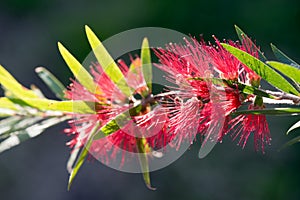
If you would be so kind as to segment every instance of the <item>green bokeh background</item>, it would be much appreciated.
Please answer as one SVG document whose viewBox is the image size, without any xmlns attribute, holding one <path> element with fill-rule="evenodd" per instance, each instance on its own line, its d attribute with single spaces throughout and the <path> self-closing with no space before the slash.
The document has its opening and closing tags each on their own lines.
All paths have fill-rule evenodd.
<svg viewBox="0 0 300 200">
<path fill-rule="evenodd" d="M 294 136 L 284 136 L 286 129 L 300 118 L 288 118 L 269 117 L 272 138 L 272 147 L 267 148 L 265 156 L 254 151 L 252 141 L 242 150 L 228 137 L 205 158 L 201 160 L 197 158 L 199 143 L 194 144 L 181 158 L 171 165 L 152 174 L 153 183 L 158 189 L 154 192 L 147 189 L 144 185 L 141 176 L 137 174 L 127 174 L 110 169 L 97 162 L 86 163 L 82 168 L 70 192 L 66 190 L 68 176 L 65 166 L 70 151 L 64 144 L 70 139 L 62 133 L 63 125 L 51 128 L 42 135 L 0 155 L 0 199 L 52 200 L 107 199 L 121 199 L 125 200 L 140 199 L 244 199 L 300 199 L 300 145 L 295 145 L 280 152 L 277 151 L 282 144 Z M 62 1 L 13 0 L 0 2 L 0 63 L 27 86 L 33 83 L 41 87 L 49 97 L 53 97 L 34 73 L 34 68 L 42 65 L 54 72 L 65 84 L 69 83 L 70 73 L 58 52 L 56 42 L 61 41 L 81 62 L 90 51 L 84 32 L 84 25 L 88 24 L 103 40 L 122 31 L 134 28 L 151 26 L 168 28 L 196 36 L 203 34 L 205 39 L 210 40 L 212 33 L 221 39 L 226 38 L 237 39 L 233 25 L 237 24 L 258 43 L 269 58 L 273 58 L 268 45 L 272 42 L 294 59 L 300 62 L 300 2 L 295 0 L 213 1 L 185 1 L 171 0 L 124 1 L 68 0 Z"/>
</svg>

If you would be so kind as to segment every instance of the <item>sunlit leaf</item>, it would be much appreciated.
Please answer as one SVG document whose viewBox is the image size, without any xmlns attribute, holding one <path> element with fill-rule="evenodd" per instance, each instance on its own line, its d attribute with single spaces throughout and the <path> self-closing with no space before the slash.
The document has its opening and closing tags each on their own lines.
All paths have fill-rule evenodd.
<svg viewBox="0 0 300 200">
<path fill-rule="evenodd" d="M 72 72 L 75 77 L 86 89 L 92 93 L 95 93 L 96 89 L 96 85 L 92 77 L 89 73 L 74 56 L 59 42 L 58 43 L 58 47 L 61 54 L 64 60 Z"/>
<path fill-rule="evenodd" d="M 294 130 L 300 128 L 300 121 L 298 121 L 298 122 L 291 126 L 287 132 L 286 134 L 288 134 Z"/>
<path fill-rule="evenodd" d="M 73 166 L 80 151 L 81 147 L 80 148 L 81 144 L 81 140 L 78 140 L 78 141 L 72 150 L 69 158 L 67 162 L 67 169 L 69 173 L 72 173 L 73 167 Z"/>
<path fill-rule="evenodd" d="M 24 98 L 22 97 L 31 98 L 37 98 L 37 95 L 32 91 L 24 87 L 4 68 L 0 65 L 0 83 L 5 89 L 9 91 L 15 96 L 19 98 Z"/>
<path fill-rule="evenodd" d="M 1 120 L 0 123 L 0 138 L 4 138 L 6 136 L 2 136 L 5 135 L 7 133 L 13 131 L 11 130 L 15 127 L 15 123 L 16 124 L 22 119 L 21 116 L 11 116 L 13 117 L 9 117 Z"/>
<path fill-rule="evenodd" d="M 146 139 L 144 138 L 137 138 L 137 147 L 139 152 L 138 157 L 139 155 L 139 161 L 141 169 L 143 176 L 144 181 L 146 185 L 149 189 L 153 190 L 156 189 L 151 186 L 151 182 L 149 170 L 148 152 L 150 151 L 150 148 L 148 144 Z"/>
<path fill-rule="evenodd" d="M 222 46 L 232 54 L 239 60 L 254 71 L 260 76 L 275 87 L 282 90 L 283 91 L 294 94 L 298 95 L 299 93 L 290 83 L 279 74 L 270 67 L 261 61 L 247 53 L 243 51 L 228 44 L 222 43 Z"/>
<path fill-rule="evenodd" d="M 239 27 L 235 25 L 235 29 L 240 41 L 245 45 L 249 46 L 250 47 L 256 51 L 257 51 L 259 55 L 259 59 L 264 62 L 268 59 L 264 56 L 264 55 L 260 50 L 252 41 Z"/>
<path fill-rule="evenodd" d="M 69 119 L 69 117 L 62 117 L 60 118 L 53 118 L 47 119 L 39 123 L 37 123 L 24 129 L 16 131 L 12 133 L 11 132 L 11 136 L 4 140 L 0 143 L 0 153 L 9 149 L 31 138 L 35 137 L 39 135 L 46 129 L 57 124 Z"/>
<path fill-rule="evenodd" d="M 123 74 L 113 59 L 107 51 L 101 42 L 94 33 L 88 26 L 85 26 L 86 34 L 91 47 L 99 63 L 103 69 L 104 71 L 123 93 L 124 94 L 129 97 L 132 93 L 129 87 Z"/>
<path fill-rule="evenodd" d="M 15 131 L 16 131 L 26 128 L 35 124 L 44 119 L 42 116 L 34 116 L 30 117 L 31 116 L 27 117 L 22 117 L 21 120 L 20 120 L 12 126 L 10 132 Z"/>
<path fill-rule="evenodd" d="M 275 56 L 278 60 L 279 61 L 286 64 L 295 66 L 299 68 L 300 66 L 299 64 L 294 61 L 281 51 L 275 46 L 276 45 L 271 44 L 271 47 Z"/>
<path fill-rule="evenodd" d="M 70 188 L 78 172 L 85 160 L 88 154 L 90 148 L 94 139 L 95 134 L 98 132 L 98 129 L 100 125 L 99 121 L 94 127 L 90 134 L 88 139 L 86 143 L 84 148 L 82 150 L 75 164 L 74 168 L 73 168 L 71 173 L 69 177 L 68 186 L 68 190 L 70 190 Z"/>
<path fill-rule="evenodd" d="M 1 135 L 1 139 L 5 138 L 13 134 L 17 131 L 21 131 L 28 127 L 33 125 L 36 123 L 37 123 L 43 119 L 43 117 L 39 116 L 33 116 L 31 117 L 23 117 L 16 121 L 17 122 L 12 121 L 11 123 L 7 123 L 7 125 L 2 124 L 0 135 Z M 6 121 L 5 119 L 4 121 Z"/>
<path fill-rule="evenodd" d="M 142 67 L 144 79 L 146 83 L 149 90 L 149 94 L 151 93 L 152 89 L 152 71 L 151 56 L 148 39 L 146 38 L 145 37 L 142 44 L 141 53 L 141 57 Z"/>
<path fill-rule="evenodd" d="M 100 131 L 95 135 L 94 140 L 100 139 L 113 133 L 119 130 L 124 125 L 131 120 L 131 117 L 129 112 L 125 112 L 118 115 L 113 119 L 111 120 L 101 127 Z"/>
<path fill-rule="evenodd" d="M 49 88 L 56 96 L 57 98 L 61 99 L 65 99 L 64 96 L 65 95 L 64 92 L 66 89 L 64 86 L 53 74 L 43 67 L 39 67 L 35 69 L 35 70 L 38 75 L 44 82 Z"/>
<path fill-rule="evenodd" d="M 0 105 L 2 109 L 18 110 L 18 109 L 14 103 L 12 101 L 5 97 L 1 97 L 0 100 Z"/>
<path fill-rule="evenodd" d="M 33 99 L 25 98 L 23 99 L 8 99 L 11 101 L 16 104 L 18 104 L 21 106 L 29 106 L 44 111 L 53 111 L 68 112 L 72 113 L 89 114 L 94 114 L 95 112 L 95 108 L 96 104 L 95 102 L 77 101 L 60 101 L 45 99 Z"/>
<path fill-rule="evenodd" d="M 290 65 L 281 63 L 279 62 L 278 62 L 271 61 L 266 63 L 270 65 L 274 68 L 281 72 L 281 73 L 294 80 L 295 82 L 300 83 L 300 69 Z"/>
</svg>

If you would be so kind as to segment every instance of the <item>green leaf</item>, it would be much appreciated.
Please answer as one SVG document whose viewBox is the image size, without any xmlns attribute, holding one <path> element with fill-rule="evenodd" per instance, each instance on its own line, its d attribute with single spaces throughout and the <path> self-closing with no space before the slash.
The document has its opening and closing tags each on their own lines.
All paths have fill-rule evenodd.
<svg viewBox="0 0 300 200">
<path fill-rule="evenodd" d="M 127 123 L 131 120 L 130 112 L 127 111 L 118 115 L 113 119 L 111 120 L 101 127 L 100 131 L 95 135 L 94 140 L 100 139 L 113 133 L 117 131 Z"/>
<path fill-rule="evenodd" d="M 10 136 L 6 139 L 0 143 L 0 153 L 1 153 L 13 147 L 18 145 L 23 142 L 31 138 L 35 137 L 39 135 L 46 129 L 52 126 L 62 122 L 70 118 L 68 117 L 62 117 L 60 118 L 53 118 L 47 119 L 41 122 L 30 126 L 21 130 L 16 131 L 10 134 Z"/>
<path fill-rule="evenodd" d="M 299 115 L 300 113 L 300 108 L 267 108 L 269 109 L 255 110 L 242 110 L 234 112 L 230 115 L 234 115 L 247 114 L 256 114 L 273 115 Z"/>
<path fill-rule="evenodd" d="M 241 62 L 257 73 L 260 76 L 275 87 L 282 90 L 283 91 L 297 95 L 300 93 L 285 79 L 279 74 L 270 67 L 261 61 L 247 53 L 243 51 L 228 44 L 222 43 L 222 46 L 232 54 Z"/>
<path fill-rule="evenodd" d="M 242 44 L 249 46 L 254 49 L 254 50 L 258 52 L 259 56 L 259 59 L 264 62 L 268 60 L 267 59 L 264 55 L 260 50 L 252 41 L 239 27 L 235 25 L 235 29 L 240 41 L 242 42 Z M 246 43 L 247 42 L 249 43 Z"/>
<path fill-rule="evenodd" d="M 0 83 L 5 89 L 9 91 L 15 96 L 19 98 L 24 98 L 22 97 L 31 98 L 37 98 L 38 96 L 32 91 L 24 87 L 4 68 L 0 65 Z"/>
<path fill-rule="evenodd" d="M 78 157 L 77 161 L 69 177 L 68 186 L 68 190 L 70 190 L 70 188 L 78 172 L 85 160 L 88 154 L 90 148 L 94 139 L 95 134 L 98 132 L 98 128 L 100 127 L 100 123 L 98 122 L 94 127 L 90 134 L 88 139 L 86 143 L 84 148 L 82 150 L 79 156 Z"/>
<path fill-rule="evenodd" d="M 137 144 L 139 160 L 141 169 L 143 176 L 144 181 L 147 187 L 152 190 L 154 190 L 156 189 L 151 186 L 151 181 L 150 177 L 148 159 L 147 153 L 149 148 L 150 148 L 147 143 L 147 140 L 144 138 L 137 138 Z"/>
<path fill-rule="evenodd" d="M 281 72 L 281 73 L 294 80 L 295 82 L 300 83 L 300 69 L 287 64 L 285 64 L 278 62 L 270 61 L 266 63 L 270 65 L 274 68 Z"/>
<path fill-rule="evenodd" d="M 141 52 L 141 56 L 142 68 L 144 79 L 146 83 L 149 90 L 149 93 L 147 94 L 150 94 L 152 90 L 152 69 L 151 60 L 151 56 L 148 39 L 146 38 L 144 38 L 142 45 Z"/>
<path fill-rule="evenodd" d="M 66 89 L 64 86 L 53 74 L 43 67 L 39 67 L 35 69 L 35 70 L 38 75 L 44 82 L 49 88 L 56 96 L 57 98 L 61 99 L 65 99 L 64 96 L 65 95 L 64 92 Z"/>
<path fill-rule="evenodd" d="M 0 100 L 0 107 L 3 109 L 18 110 L 18 109 L 14 103 L 12 101 L 5 97 L 1 97 Z"/>
<path fill-rule="evenodd" d="M 95 134 L 94 140 L 100 139 L 111 134 L 115 132 L 121 128 L 125 125 L 130 121 L 133 119 L 131 117 L 136 115 L 136 114 L 140 112 L 141 108 L 141 106 L 140 104 L 118 115 L 113 119 L 108 122 L 101 127 L 99 132 Z"/>
<path fill-rule="evenodd" d="M 70 113 L 89 114 L 94 114 L 96 113 L 95 108 L 96 104 L 95 102 L 79 101 L 60 101 L 45 99 L 31 99 L 27 98 L 21 99 L 14 99 L 10 98 L 9 100 L 16 104 L 18 104 L 21 106 L 27 106 L 31 107 L 36 108 L 43 111 L 57 111 Z"/>
<path fill-rule="evenodd" d="M 94 81 L 92 76 L 89 73 L 74 56 L 59 42 L 58 43 L 58 47 L 61 54 L 64 60 L 72 72 L 75 77 L 86 89 L 92 93 L 95 93 L 97 87 Z"/>
<path fill-rule="evenodd" d="M 289 65 L 293 65 L 298 67 L 299 69 L 300 65 L 294 61 L 281 51 L 274 45 L 271 42 L 271 47 L 274 54 L 277 59 L 281 62 Z"/>
<path fill-rule="evenodd" d="M 300 128 L 300 121 L 298 121 L 298 122 L 291 126 L 287 132 L 286 134 L 288 134 L 292 131 L 298 128 Z"/>
<path fill-rule="evenodd" d="M 67 169 L 69 173 L 72 173 L 73 167 L 73 166 L 80 151 L 81 147 L 81 140 L 78 140 L 75 146 L 72 150 L 69 158 L 67 162 Z"/>
<path fill-rule="evenodd" d="M 240 91 L 246 94 L 252 94 L 256 95 L 260 97 L 264 97 L 268 98 L 275 99 L 275 97 L 269 94 L 264 91 L 252 86 L 247 85 L 240 83 L 238 83 L 238 87 Z"/>
<path fill-rule="evenodd" d="M 16 124 L 20 122 L 22 118 L 20 117 L 22 116 L 11 116 L 13 117 L 9 117 L 4 119 L 0 121 L 0 138 L 3 139 L 1 138 L 6 138 L 6 136 L 3 136 L 6 134 L 10 132 L 12 132 L 12 130 L 15 126 Z"/>
<path fill-rule="evenodd" d="M 253 94 L 262 97 L 264 97 L 272 99 L 276 99 L 277 98 L 260 89 L 256 87 L 244 84 L 240 82 L 232 81 L 219 78 L 202 78 L 197 77 L 193 78 L 189 78 L 189 80 L 196 80 L 205 81 L 209 81 L 216 85 L 225 87 L 226 85 L 235 89 L 236 87 L 237 86 L 240 92 L 244 93 L 245 94 Z"/>
<path fill-rule="evenodd" d="M 4 76 L 4 78 L 5 76 L 7 80 L 10 80 L 14 82 L 19 82 L 4 68 L 1 64 L 0 67 L 0 75 Z"/>
<path fill-rule="evenodd" d="M 1 139 L 6 138 L 14 134 L 16 133 L 14 132 L 22 131 L 27 128 L 39 122 L 44 118 L 40 116 L 30 116 L 28 117 L 23 117 L 19 120 L 14 123 L 7 125 L 3 125 L 3 128 L 0 134 L 1 135 Z"/>
<path fill-rule="evenodd" d="M 87 37 L 91 47 L 100 65 L 104 71 L 108 76 L 124 94 L 129 98 L 132 94 L 130 88 L 127 83 L 125 78 L 118 66 L 97 37 L 90 28 L 86 25 L 85 28 Z"/>
<path fill-rule="evenodd" d="M 280 151 L 285 148 L 292 145 L 297 143 L 300 142 L 300 136 L 298 136 L 294 138 L 283 145 L 279 150 Z"/>
</svg>

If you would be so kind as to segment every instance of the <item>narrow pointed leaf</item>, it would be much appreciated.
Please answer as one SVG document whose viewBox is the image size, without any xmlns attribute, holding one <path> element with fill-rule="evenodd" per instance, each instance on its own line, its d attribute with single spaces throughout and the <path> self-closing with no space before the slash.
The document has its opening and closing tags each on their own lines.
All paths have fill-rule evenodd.
<svg viewBox="0 0 300 200">
<path fill-rule="evenodd" d="M 37 97 L 33 92 L 28 89 L 24 87 L 8 72 L 4 67 L 0 65 L 0 84 L 1 84 L 7 89 L 11 91 L 15 95 L 19 95 L 19 97 Z M 12 85 L 9 85 L 10 84 Z"/>
<path fill-rule="evenodd" d="M 64 60 L 72 72 L 75 77 L 86 89 L 92 93 L 95 93 L 96 89 L 96 85 L 92 77 L 89 73 L 74 56 L 59 42 L 58 43 L 58 47 L 61 54 Z"/>
<path fill-rule="evenodd" d="M 38 75 L 44 82 L 49 88 L 56 96 L 57 98 L 61 99 L 65 99 L 64 96 L 65 95 L 64 92 L 66 89 L 64 86 L 53 74 L 43 67 L 39 67 L 35 69 L 35 70 Z"/>
<path fill-rule="evenodd" d="M 247 114 L 256 114 L 273 115 L 300 115 L 300 108 L 267 108 L 269 109 L 255 110 L 242 110 L 234 112 L 230 115 L 236 116 L 234 115 Z"/>
<path fill-rule="evenodd" d="M 99 132 L 95 135 L 94 140 L 100 139 L 111 134 L 115 132 L 121 128 L 131 120 L 133 119 L 131 117 L 135 115 L 131 113 L 138 113 L 141 107 L 142 106 L 138 105 L 129 110 L 122 113 L 121 113 L 101 127 Z"/>
<path fill-rule="evenodd" d="M 113 133 L 117 131 L 125 124 L 130 120 L 131 120 L 131 118 L 128 112 L 125 112 L 120 114 L 113 119 L 111 120 L 101 127 L 100 131 L 95 135 L 94 140 L 100 139 Z"/>
<path fill-rule="evenodd" d="M 300 142 L 300 136 L 298 136 L 294 138 L 283 145 L 279 150 L 280 151 L 285 148 L 297 143 Z"/>
<path fill-rule="evenodd" d="M 9 149 L 31 138 L 35 137 L 39 135 L 46 129 L 57 124 L 69 119 L 69 117 L 64 117 L 60 118 L 53 118 L 47 119 L 37 124 L 35 124 L 25 129 L 14 132 L 12 135 L 0 143 L 0 153 Z"/>
<path fill-rule="evenodd" d="M 299 68 L 300 68 L 300 65 L 290 58 L 276 47 L 276 46 L 271 43 L 271 47 L 273 52 L 275 56 L 278 60 L 279 61 L 286 64 L 295 66 Z"/>
<path fill-rule="evenodd" d="M 224 87 L 229 86 L 235 89 L 236 87 L 237 86 L 240 92 L 242 92 L 246 94 L 253 94 L 262 97 L 271 98 L 269 99 L 273 99 L 277 98 L 269 94 L 265 91 L 253 86 L 247 85 L 240 82 L 232 81 L 219 78 L 202 78 L 196 77 L 194 78 L 190 78 L 190 80 L 198 80 L 203 81 L 203 80 L 207 81 L 211 81 L 213 84 Z"/>
<path fill-rule="evenodd" d="M 76 144 L 74 148 L 73 148 L 69 158 L 67 162 L 67 169 L 69 173 L 72 173 L 72 169 L 77 157 L 79 153 L 81 148 L 80 147 L 81 143 L 80 139 Z"/>
<path fill-rule="evenodd" d="M 58 111 L 74 113 L 87 114 L 95 114 L 95 104 L 94 102 L 76 101 L 63 101 L 47 100 L 43 101 L 42 100 L 38 101 L 35 101 L 35 107 L 36 107 L 42 110 L 47 110 Z"/>
<path fill-rule="evenodd" d="M 99 63 L 103 69 L 104 71 L 116 85 L 125 95 L 129 97 L 132 93 L 129 87 L 123 74 L 113 59 L 107 51 L 101 42 L 94 33 L 88 26 L 85 26 L 86 34 L 91 47 Z"/>
<path fill-rule="evenodd" d="M 0 121 L 0 138 L 4 138 L 5 137 L 1 137 L 8 132 L 12 132 L 11 131 L 18 122 L 20 122 L 21 118 L 20 116 L 11 116 L 13 117 L 9 117 L 4 119 Z"/>
<path fill-rule="evenodd" d="M 151 56 L 148 39 L 146 38 L 144 38 L 142 45 L 141 52 L 141 56 L 142 68 L 144 79 L 146 83 L 149 90 L 149 93 L 147 94 L 150 94 L 152 90 L 152 71 Z"/>
<path fill-rule="evenodd" d="M 149 168 L 147 152 L 148 150 L 146 149 L 150 148 L 147 144 L 147 140 L 144 138 L 137 138 L 137 146 L 139 154 L 138 153 L 140 165 L 143 176 L 144 181 L 147 187 L 152 190 L 154 190 L 156 189 L 151 186 L 151 181 L 150 177 Z"/>
<path fill-rule="evenodd" d="M 256 95 L 260 97 L 264 97 L 272 99 L 275 99 L 275 97 L 271 95 L 264 91 L 252 86 L 247 85 L 240 83 L 238 83 L 238 87 L 240 91 L 246 94 L 252 94 Z"/>
<path fill-rule="evenodd" d="M 0 100 L 0 107 L 3 109 L 18 110 L 18 109 L 14 103 L 12 101 L 5 97 L 1 97 Z"/>
<path fill-rule="evenodd" d="M 82 150 L 79 156 L 73 169 L 69 177 L 68 186 L 68 190 L 70 190 L 70 188 L 78 172 L 85 160 L 88 154 L 90 148 L 94 139 L 95 134 L 98 132 L 98 129 L 100 125 L 101 124 L 97 123 L 91 132 L 89 137 L 86 143 L 84 148 Z"/>
<path fill-rule="evenodd" d="M 235 25 L 235 29 L 240 41 L 244 44 L 247 40 L 248 43 L 246 43 L 249 47 L 249 45 L 258 52 L 259 56 L 259 59 L 264 62 L 268 60 L 267 59 L 264 55 L 260 50 L 252 41 L 239 27 Z M 249 43 L 250 41 L 250 45 Z"/>
<path fill-rule="evenodd" d="M 23 99 L 8 99 L 11 101 L 16 104 L 18 104 L 21 106 L 28 106 L 39 109 L 39 110 L 48 111 L 71 112 L 70 113 L 90 114 L 94 114 L 95 112 L 95 108 L 96 104 L 95 102 L 77 101 L 60 101 L 45 99 L 31 99 L 25 98 Z M 1 99 L 5 100 L 5 96 Z"/>
<path fill-rule="evenodd" d="M 36 117 L 23 117 L 19 120 L 14 123 L 13 124 L 13 120 L 9 125 L 9 122 L 7 126 L 3 126 L 3 130 L 1 132 L 1 138 L 4 138 L 9 136 L 13 134 L 18 131 L 21 131 L 39 122 L 44 118 L 38 116 Z"/>
<path fill-rule="evenodd" d="M 10 80 L 14 82 L 19 82 L 4 68 L 1 64 L 0 67 L 0 75 L 4 76 L 4 78 L 5 76 L 7 80 Z"/>
<path fill-rule="evenodd" d="M 13 94 L 11 95 L 13 95 L 19 98 L 25 98 L 23 97 L 30 98 L 37 98 L 38 96 L 32 91 L 28 89 L 23 86 L 12 77 L 0 64 L 0 84 L 7 90 Z"/>
<path fill-rule="evenodd" d="M 288 134 L 292 131 L 296 129 L 300 128 L 300 121 L 298 121 L 298 122 L 291 126 L 287 132 L 286 134 Z"/>
<path fill-rule="evenodd" d="M 266 63 L 268 64 L 279 71 L 283 74 L 290 78 L 294 80 L 295 82 L 300 83 L 300 69 L 290 65 L 278 62 L 271 61 Z"/>
<path fill-rule="evenodd" d="M 297 95 L 300 93 L 285 79 L 279 74 L 270 67 L 261 61 L 247 53 L 243 51 L 228 44 L 222 43 L 222 46 L 232 54 L 239 60 L 244 64 L 254 71 L 260 76 L 275 87 L 283 91 Z"/>
</svg>

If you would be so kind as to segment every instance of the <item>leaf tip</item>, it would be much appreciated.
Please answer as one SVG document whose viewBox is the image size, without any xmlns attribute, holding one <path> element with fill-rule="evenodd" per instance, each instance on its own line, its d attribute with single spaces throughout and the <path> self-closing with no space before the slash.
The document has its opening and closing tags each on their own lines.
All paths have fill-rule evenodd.
<svg viewBox="0 0 300 200">
<path fill-rule="evenodd" d="M 142 46 L 147 47 L 149 46 L 149 42 L 147 37 L 144 37 L 143 39 Z"/>
<path fill-rule="evenodd" d="M 70 191 L 71 187 L 72 184 L 74 179 L 73 172 L 73 170 L 70 174 L 67 187 L 67 191 Z"/>
<path fill-rule="evenodd" d="M 61 42 L 58 41 L 57 43 L 58 47 L 63 46 Z"/>
<path fill-rule="evenodd" d="M 150 185 L 152 184 L 146 184 L 146 187 L 150 190 L 154 191 L 158 188 L 156 188 L 152 186 Z"/>
<path fill-rule="evenodd" d="M 62 44 L 61 42 L 57 42 L 57 45 L 60 52 L 62 55 L 62 52 L 66 51 L 66 49 Z"/>
<path fill-rule="evenodd" d="M 85 25 L 85 31 L 88 32 L 92 32 L 91 28 L 87 25 Z"/>
<path fill-rule="evenodd" d="M 38 73 L 42 72 L 44 69 L 44 68 L 40 66 L 40 67 L 35 68 L 35 72 Z"/>
<path fill-rule="evenodd" d="M 277 48 L 273 43 L 270 43 L 270 45 L 272 49 L 273 50 Z"/>
</svg>

